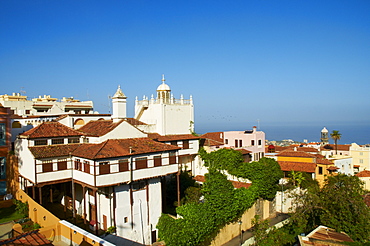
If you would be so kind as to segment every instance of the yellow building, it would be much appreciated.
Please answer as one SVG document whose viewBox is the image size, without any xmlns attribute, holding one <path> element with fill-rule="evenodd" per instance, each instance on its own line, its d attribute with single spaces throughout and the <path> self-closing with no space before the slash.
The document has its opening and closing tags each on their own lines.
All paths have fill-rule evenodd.
<svg viewBox="0 0 370 246">
<path fill-rule="evenodd" d="M 355 167 L 355 172 L 360 172 L 364 170 L 370 170 L 370 146 L 361 146 L 353 142 L 350 148 L 350 152 L 352 157 L 352 162 L 354 169 Z"/>
<path fill-rule="evenodd" d="M 326 159 L 322 155 L 318 154 L 313 154 L 302 151 L 298 151 L 295 149 L 291 149 L 280 152 L 276 155 L 279 165 L 287 178 L 289 171 L 294 171 L 305 172 L 311 174 L 313 179 L 316 179 L 321 186 L 323 184 L 326 177 L 333 174 L 337 169 L 334 164 L 330 161 Z"/>
</svg>

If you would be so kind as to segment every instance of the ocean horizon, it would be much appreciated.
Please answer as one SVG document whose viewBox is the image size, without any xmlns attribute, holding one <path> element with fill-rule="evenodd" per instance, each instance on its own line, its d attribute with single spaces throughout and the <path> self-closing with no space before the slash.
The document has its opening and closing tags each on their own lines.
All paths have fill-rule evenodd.
<svg viewBox="0 0 370 246">
<path fill-rule="evenodd" d="M 342 124 L 334 123 L 324 125 L 322 124 L 318 124 L 306 125 L 308 124 L 290 123 L 284 124 L 278 123 L 280 124 L 262 125 L 258 127 L 258 130 L 265 132 L 266 140 L 274 141 L 278 141 L 286 139 L 291 139 L 295 141 L 302 142 L 306 140 L 309 142 L 320 142 L 321 131 L 325 126 L 329 132 L 329 143 L 335 143 L 330 137 L 330 133 L 334 130 L 338 130 L 342 134 L 341 138 L 338 142 L 338 144 L 347 144 L 356 143 L 362 145 L 370 143 L 370 124 L 364 123 L 340 123 Z M 203 134 L 208 132 L 231 131 L 236 131 L 251 130 L 253 126 L 247 128 L 240 124 L 239 126 L 236 124 L 221 127 L 199 124 L 195 129 L 198 134 Z"/>
</svg>

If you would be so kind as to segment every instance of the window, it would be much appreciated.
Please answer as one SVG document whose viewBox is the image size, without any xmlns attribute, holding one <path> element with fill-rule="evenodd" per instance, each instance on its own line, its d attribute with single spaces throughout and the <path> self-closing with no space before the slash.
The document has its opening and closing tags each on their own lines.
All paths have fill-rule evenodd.
<svg viewBox="0 0 370 246">
<path fill-rule="evenodd" d="M 262 140 L 258 140 L 258 145 L 261 146 L 262 144 Z"/>
<path fill-rule="evenodd" d="M 25 114 L 29 115 L 30 114 L 30 110 L 25 110 Z"/>
<path fill-rule="evenodd" d="M 123 160 L 119 160 L 119 172 L 122 172 L 129 171 L 129 164 L 128 159 L 121 159 Z"/>
<path fill-rule="evenodd" d="M 177 141 L 170 141 L 171 146 L 172 145 L 177 146 Z"/>
<path fill-rule="evenodd" d="M 242 147 L 243 146 L 242 141 L 243 140 L 239 140 L 239 147 Z"/>
<path fill-rule="evenodd" d="M 132 185 L 132 189 L 133 191 L 137 191 L 140 190 L 145 189 L 146 185 L 146 182 L 144 181 L 137 181 L 139 182 L 134 182 Z"/>
<path fill-rule="evenodd" d="M 86 173 L 90 173 L 90 166 L 89 161 L 85 161 L 87 160 L 83 161 L 83 171 Z"/>
<path fill-rule="evenodd" d="M 6 158 L 4 157 L 0 157 L 0 179 L 6 179 Z"/>
<path fill-rule="evenodd" d="M 79 138 L 68 138 L 68 143 L 79 143 L 79 141 L 80 143 Z"/>
<path fill-rule="evenodd" d="M 67 160 L 65 159 L 60 159 L 57 161 L 57 165 L 58 171 L 62 170 L 66 170 L 67 168 Z"/>
<path fill-rule="evenodd" d="M 174 152 L 170 152 L 169 155 L 169 164 L 176 164 L 177 163 L 176 158 L 176 153 Z"/>
<path fill-rule="evenodd" d="M 228 139 L 225 139 L 225 144 L 228 144 Z"/>
<path fill-rule="evenodd" d="M 43 161 L 42 164 L 42 171 L 45 172 L 52 172 L 53 170 L 53 165 L 52 160 L 46 160 L 48 161 Z"/>
<path fill-rule="evenodd" d="M 360 164 L 363 164 L 363 159 L 360 159 Z"/>
<path fill-rule="evenodd" d="M 363 155 L 363 152 L 360 152 L 360 155 Z"/>
<path fill-rule="evenodd" d="M 162 160 L 160 155 L 158 156 L 154 156 L 154 166 L 157 167 L 162 165 Z"/>
<path fill-rule="evenodd" d="M 136 169 L 139 170 L 137 169 L 142 169 L 147 168 L 147 157 L 139 157 L 141 158 L 137 158 L 135 159 L 136 165 Z"/>
<path fill-rule="evenodd" d="M 35 140 L 34 143 L 35 146 L 43 145 L 47 145 L 47 140 L 45 139 L 41 139 L 43 140 Z"/>
<path fill-rule="evenodd" d="M 251 140 L 251 146 L 254 146 L 255 144 L 255 140 Z"/>
<path fill-rule="evenodd" d="M 323 173 L 323 167 L 319 167 L 319 171 L 318 171 L 321 176 Z"/>
<path fill-rule="evenodd" d="M 105 174 L 109 174 L 110 172 L 110 167 L 109 162 L 100 162 L 99 165 L 99 174 L 101 175 Z"/>
<path fill-rule="evenodd" d="M 82 170 L 82 165 L 80 159 L 76 159 L 74 163 L 75 163 L 75 170 L 83 171 Z"/>
<path fill-rule="evenodd" d="M 7 144 L 6 143 L 6 132 L 5 123 L 0 123 L 0 146 L 3 145 Z"/>
<path fill-rule="evenodd" d="M 183 140 L 183 149 L 189 149 L 189 140 Z"/>
<path fill-rule="evenodd" d="M 56 144 L 64 144 L 64 139 L 52 139 L 52 143 L 53 145 Z"/>
<path fill-rule="evenodd" d="M 21 128 L 21 123 L 18 121 L 14 121 L 12 124 L 12 128 Z"/>
<path fill-rule="evenodd" d="M 237 149 L 238 145 L 238 140 L 235 139 L 235 146 Z"/>
</svg>

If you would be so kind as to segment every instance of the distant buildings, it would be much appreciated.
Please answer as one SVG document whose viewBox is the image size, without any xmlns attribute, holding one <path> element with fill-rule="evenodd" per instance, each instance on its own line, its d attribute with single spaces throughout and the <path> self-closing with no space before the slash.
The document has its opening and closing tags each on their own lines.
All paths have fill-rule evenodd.
<svg viewBox="0 0 370 246">
<path fill-rule="evenodd" d="M 14 112 L 16 114 L 20 116 L 45 115 L 53 115 L 69 113 L 80 114 L 89 114 L 93 113 L 93 101 L 84 101 L 82 102 L 71 97 L 69 98 L 64 97 L 60 100 L 53 98 L 49 95 L 40 96 L 31 100 L 28 100 L 27 96 L 24 96 L 19 93 L 14 93 L 11 95 L 0 95 L 0 103 L 5 107 L 10 107 Z"/>
</svg>

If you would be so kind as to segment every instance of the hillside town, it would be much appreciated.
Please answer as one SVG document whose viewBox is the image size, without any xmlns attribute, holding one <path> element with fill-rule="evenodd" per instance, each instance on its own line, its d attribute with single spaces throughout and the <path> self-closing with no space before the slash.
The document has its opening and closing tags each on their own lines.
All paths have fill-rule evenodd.
<svg viewBox="0 0 370 246">
<path fill-rule="evenodd" d="M 200 135 L 195 132 L 194 112 L 196 99 L 172 91 L 164 76 L 151 96 L 144 96 L 141 101 L 134 95 L 125 95 L 125 87 L 111 88 L 114 94 L 111 98 L 112 114 L 101 114 L 95 111 L 93 102 L 64 97 L 59 99 L 46 95 L 31 99 L 19 93 L 0 95 L 0 187 L 1 209 L 21 204 L 27 204 L 27 218 L 35 230 L 26 231 L 18 219 L 0 223 L 0 245 L 27 245 L 26 241 L 33 240 L 39 243 L 34 245 L 199 245 L 198 241 L 185 243 L 181 241 L 174 243 L 166 230 L 171 227 L 180 232 L 180 222 L 200 226 L 200 222 L 192 223 L 188 211 L 203 211 L 201 207 L 187 210 L 194 206 L 212 201 L 209 181 L 219 175 L 221 181 L 225 177 L 225 186 L 230 185 L 230 192 L 251 198 L 250 206 L 245 202 L 226 219 L 210 229 L 210 233 L 199 236 L 201 242 L 208 240 L 209 245 L 268 245 L 259 240 L 256 228 L 263 232 L 263 221 L 271 221 L 271 226 L 284 227 L 298 205 L 289 195 L 304 190 L 304 181 L 316 182 L 319 188 L 326 189 L 330 178 L 352 177 L 362 182 L 362 190 L 370 190 L 370 146 L 356 144 L 338 144 L 341 137 L 340 131 L 324 127 L 317 133 L 321 141 L 300 143 L 292 141 L 271 142 L 262 130 L 252 125 L 238 131 L 208 132 Z M 350 230 L 337 231 L 328 224 L 321 224 L 295 240 L 300 245 L 335 245 L 340 242 L 354 242 L 360 239 L 353 237 Z M 134 117 L 127 115 L 127 100 L 134 100 Z M 196 191 L 204 189 L 193 202 L 188 202 L 191 194 L 189 187 Z M 269 171 L 262 181 L 252 174 Z M 369 197 L 363 195 L 363 203 L 369 202 Z M 248 169 L 249 164 L 255 169 Z"/>
</svg>

